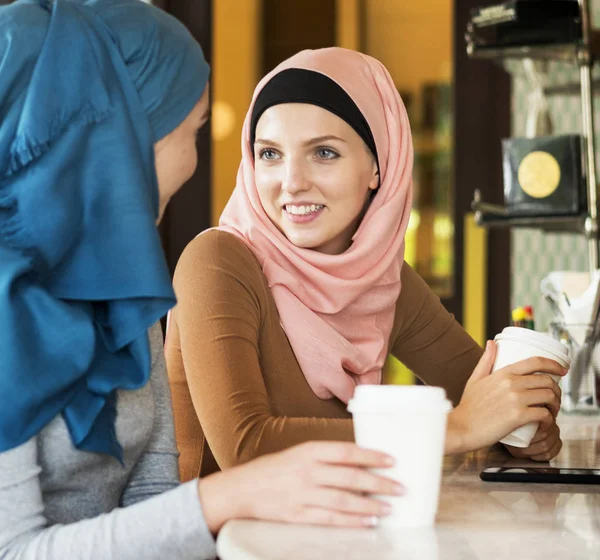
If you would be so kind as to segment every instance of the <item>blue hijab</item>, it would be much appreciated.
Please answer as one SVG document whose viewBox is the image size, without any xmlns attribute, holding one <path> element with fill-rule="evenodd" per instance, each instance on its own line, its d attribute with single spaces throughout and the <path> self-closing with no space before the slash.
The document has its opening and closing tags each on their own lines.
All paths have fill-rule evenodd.
<svg viewBox="0 0 600 560">
<path fill-rule="evenodd" d="M 151 364 L 147 331 L 176 301 L 155 224 L 158 213 L 158 190 L 152 145 L 179 125 L 198 102 L 206 86 L 209 70 L 200 48 L 182 24 L 160 10 L 137 0 L 21 0 L 0 9 L 0 452 L 25 443 L 61 412 L 76 448 L 110 454 L 122 460 L 122 450 L 115 435 L 116 389 L 136 390 L 148 382 Z"/>
</svg>

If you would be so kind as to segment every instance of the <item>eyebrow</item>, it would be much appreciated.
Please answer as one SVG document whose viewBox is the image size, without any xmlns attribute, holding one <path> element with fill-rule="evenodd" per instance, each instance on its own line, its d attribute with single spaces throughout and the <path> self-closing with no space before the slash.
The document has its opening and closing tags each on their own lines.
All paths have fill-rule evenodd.
<svg viewBox="0 0 600 560">
<path fill-rule="evenodd" d="M 313 138 L 304 142 L 303 145 L 308 146 L 321 143 L 332 140 L 335 140 L 347 143 L 344 139 L 333 135 L 325 135 L 319 137 Z M 276 147 L 280 147 L 278 143 L 271 140 L 265 139 L 256 139 L 255 143 L 259 144 L 268 145 L 272 145 Z"/>
</svg>

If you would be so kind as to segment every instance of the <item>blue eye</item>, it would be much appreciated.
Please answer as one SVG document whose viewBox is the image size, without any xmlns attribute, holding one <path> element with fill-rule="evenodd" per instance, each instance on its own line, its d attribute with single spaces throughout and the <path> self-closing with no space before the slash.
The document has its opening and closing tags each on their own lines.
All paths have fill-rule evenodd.
<svg viewBox="0 0 600 560">
<path fill-rule="evenodd" d="M 321 148 L 317 148 L 317 153 L 318 157 L 322 159 L 331 160 L 335 159 L 339 157 L 339 154 L 333 150 L 329 148 L 325 147 L 319 147 Z"/>
<path fill-rule="evenodd" d="M 262 149 L 259 153 L 259 159 L 263 159 L 268 161 L 276 159 L 278 155 L 275 151 L 271 149 L 265 148 L 266 149 Z"/>
</svg>

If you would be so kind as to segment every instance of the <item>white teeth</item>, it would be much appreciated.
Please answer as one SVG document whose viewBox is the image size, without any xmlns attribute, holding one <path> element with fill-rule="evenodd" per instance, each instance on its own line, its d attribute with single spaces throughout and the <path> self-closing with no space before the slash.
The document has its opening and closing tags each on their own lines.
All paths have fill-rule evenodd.
<svg viewBox="0 0 600 560">
<path fill-rule="evenodd" d="M 285 207 L 286 211 L 294 215 L 303 215 L 318 211 L 324 206 L 322 205 L 318 205 L 312 204 L 314 205 L 302 205 L 304 206 L 286 205 Z"/>
</svg>

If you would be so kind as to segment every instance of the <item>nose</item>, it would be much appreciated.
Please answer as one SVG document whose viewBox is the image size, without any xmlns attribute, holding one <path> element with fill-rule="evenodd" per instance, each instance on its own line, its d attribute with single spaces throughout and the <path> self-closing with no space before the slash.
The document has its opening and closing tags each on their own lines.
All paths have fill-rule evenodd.
<svg viewBox="0 0 600 560">
<path fill-rule="evenodd" d="M 302 192 L 310 189 L 310 182 L 308 179 L 306 171 L 301 163 L 290 158 L 285 164 L 284 173 L 282 180 L 282 190 L 283 190 L 291 194 Z"/>
</svg>

